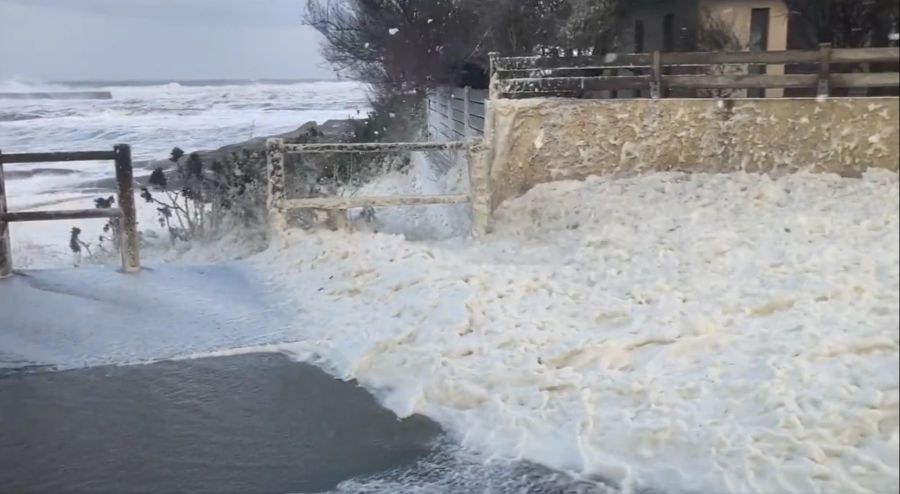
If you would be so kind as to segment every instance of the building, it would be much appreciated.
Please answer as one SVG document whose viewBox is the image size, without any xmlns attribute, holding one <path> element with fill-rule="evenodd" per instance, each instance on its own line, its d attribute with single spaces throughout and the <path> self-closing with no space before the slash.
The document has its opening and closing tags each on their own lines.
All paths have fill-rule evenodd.
<svg viewBox="0 0 900 494">
<path fill-rule="evenodd" d="M 787 48 L 788 34 L 789 10 L 783 0 L 634 0 L 627 8 L 623 18 L 623 28 L 620 34 L 620 50 L 636 52 L 663 51 L 691 51 L 699 49 L 708 49 L 783 50 Z M 702 40 L 701 30 L 718 26 L 729 26 L 739 47 L 727 47 L 698 46 Z"/>
<path fill-rule="evenodd" d="M 619 39 L 618 51 L 638 53 L 656 51 L 702 51 L 725 50 L 774 51 L 787 49 L 790 12 L 784 0 L 633 0 L 624 13 Z M 750 72 L 777 74 L 784 73 L 784 67 L 771 66 L 767 67 L 747 67 Z M 783 94 L 783 90 L 771 89 L 766 91 L 766 96 L 777 97 Z M 749 96 L 763 96 L 762 92 L 750 92 Z"/>
</svg>

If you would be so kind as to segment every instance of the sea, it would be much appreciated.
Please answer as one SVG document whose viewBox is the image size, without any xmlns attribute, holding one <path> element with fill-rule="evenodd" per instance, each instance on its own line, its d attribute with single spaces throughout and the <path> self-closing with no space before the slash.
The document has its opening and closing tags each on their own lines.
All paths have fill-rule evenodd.
<svg viewBox="0 0 900 494">
<path fill-rule="evenodd" d="M 356 383 L 337 380 L 316 368 L 279 355 L 265 354 L 211 357 L 125 366 L 106 365 L 64 369 L 14 364 L 18 348 L 2 348 L 17 338 L 2 317 L 4 298 L 10 303 L 15 285 L 0 286 L 0 361 L 7 361 L 0 371 L 0 492 L 273 493 L 302 492 L 368 493 L 555 493 L 602 492 L 598 486 L 533 464 L 487 457 L 460 447 L 427 417 L 414 416 L 401 421 Z M 136 160 L 164 159 L 175 145 L 187 151 L 210 149 L 256 137 L 291 131 L 310 121 L 364 117 L 369 108 L 365 85 L 350 81 L 156 81 L 44 83 L 0 81 L 0 92 L 108 91 L 112 99 L 0 99 L 0 150 L 6 153 L 111 149 L 117 143 L 130 143 Z M 86 208 L 98 192 L 83 184 L 114 176 L 110 162 L 6 164 L 6 183 L 11 210 Z M 72 301 L 80 319 L 52 323 L 62 328 L 90 318 L 88 306 L 110 304 L 124 288 L 106 287 L 107 295 L 86 293 L 83 303 L 54 279 L 53 271 L 33 270 L 71 268 L 66 250 L 68 225 L 53 226 L 48 223 L 12 226 L 14 265 L 24 274 L 15 281 L 39 292 L 48 291 Z M 100 333 L 79 327 L 81 338 L 100 338 Z M 166 331 L 190 333 L 190 323 Z M 136 351 L 161 343 L 148 341 Z M 79 347 L 86 342 L 58 342 Z M 209 277 L 217 268 L 202 268 Z"/>
<path fill-rule="evenodd" d="M 130 144 L 134 160 L 162 159 L 176 146 L 187 151 L 213 149 L 252 138 L 291 131 L 310 121 L 322 123 L 330 119 L 364 118 L 369 108 L 365 85 L 351 81 L 278 81 L 210 80 L 205 81 L 90 81 L 43 83 L 15 81 L 0 82 L 0 93 L 109 92 L 111 99 L 0 99 L 0 152 L 9 153 L 60 151 L 107 150 L 120 143 Z M 23 209 L 67 196 L 78 195 L 78 185 L 114 175 L 109 162 L 75 163 L 10 164 L 5 167 L 10 184 L 9 199 L 11 209 Z"/>
<path fill-rule="evenodd" d="M 42 82 L 0 81 L 0 153 L 17 153 L 61 151 L 110 150 L 117 144 L 130 144 L 136 165 L 135 176 L 149 175 L 151 169 L 138 166 L 141 161 L 167 158 L 175 146 L 187 151 L 208 150 L 258 137 L 288 132 L 312 121 L 323 123 L 332 119 L 365 118 L 369 109 L 366 85 L 354 81 L 206 80 L 202 81 L 108 81 Z M 94 208 L 93 199 L 109 196 L 110 191 L 96 189 L 96 183 L 114 176 L 113 164 L 109 162 L 72 162 L 68 163 L 5 164 L 8 206 L 11 211 Z M 70 229 L 74 226 L 81 228 L 85 238 L 98 238 L 102 228 L 102 221 L 96 225 L 59 222 L 15 224 L 11 226 L 13 247 L 16 252 L 15 266 L 22 268 L 55 268 L 71 265 L 71 253 L 67 248 Z M 2 97 L 7 93 L 109 93 L 110 99 L 77 99 L 49 98 L 15 99 Z M 155 207 L 138 202 L 138 219 L 141 230 L 156 227 Z"/>
</svg>

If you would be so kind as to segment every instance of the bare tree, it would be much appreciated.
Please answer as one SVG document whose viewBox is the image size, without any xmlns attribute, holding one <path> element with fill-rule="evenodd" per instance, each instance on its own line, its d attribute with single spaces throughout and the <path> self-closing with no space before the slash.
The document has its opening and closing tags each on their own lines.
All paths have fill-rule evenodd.
<svg viewBox="0 0 900 494">
<path fill-rule="evenodd" d="M 375 85 L 377 90 L 384 92 L 397 92 L 420 91 L 425 88 L 446 83 L 452 79 L 454 70 L 467 60 L 478 37 L 472 27 L 479 25 L 475 13 L 465 7 L 461 1 L 449 0 L 308 0 L 306 21 L 325 36 L 323 52 L 326 58 L 337 70 L 348 72 L 351 76 Z"/>
<path fill-rule="evenodd" d="M 335 67 L 376 86 L 376 91 L 387 92 L 419 91 L 436 85 L 453 84 L 479 70 L 484 72 L 489 52 L 496 51 L 506 55 L 539 55 L 552 56 L 597 53 L 611 40 L 618 0 L 307 0 L 307 21 L 325 36 L 324 55 Z"/>
</svg>

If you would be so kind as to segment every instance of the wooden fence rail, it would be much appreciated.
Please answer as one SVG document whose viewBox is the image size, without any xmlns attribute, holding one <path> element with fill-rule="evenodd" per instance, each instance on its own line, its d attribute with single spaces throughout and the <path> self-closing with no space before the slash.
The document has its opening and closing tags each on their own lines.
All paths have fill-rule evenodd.
<svg viewBox="0 0 900 494">
<path fill-rule="evenodd" d="M 650 97 L 661 97 L 667 89 L 735 89 L 816 88 L 819 96 L 827 96 L 832 88 L 900 88 L 900 75 L 895 66 L 890 72 L 870 73 L 833 71 L 835 65 L 854 65 L 880 63 L 900 64 L 900 48 L 890 47 L 884 48 L 834 49 L 826 43 L 817 50 L 799 50 L 756 52 L 711 52 L 612 54 L 602 57 L 501 57 L 497 54 L 491 54 L 491 98 L 512 98 L 587 91 L 649 90 Z M 714 72 L 728 66 L 800 65 L 816 65 L 815 74 L 736 74 L 703 73 L 704 70 Z"/>
<path fill-rule="evenodd" d="M 10 244 L 9 224 L 15 222 L 44 221 L 106 218 L 118 218 L 120 223 L 122 267 L 123 272 L 135 272 L 140 270 L 135 200 L 133 188 L 133 172 L 130 145 L 117 145 L 110 151 L 95 151 L 44 153 L 5 154 L 0 151 L 0 278 L 8 277 L 12 272 L 12 256 Z M 118 208 L 78 210 L 11 212 L 7 210 L 7 190 L 3 174 L 3 165 L 11 163 L 27 163 L 92 161 L 111 160 L 115 162 L 115 171 L 118 184 Z"/>
</svg>

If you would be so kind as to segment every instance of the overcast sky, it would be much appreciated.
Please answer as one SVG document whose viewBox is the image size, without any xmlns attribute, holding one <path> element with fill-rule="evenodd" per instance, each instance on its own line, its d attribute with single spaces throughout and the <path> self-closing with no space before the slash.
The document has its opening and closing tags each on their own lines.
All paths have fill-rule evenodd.
<svg viewBox="0 0 900 494">
<path fill-rule="evenodd" d="M 14 78 L 26 80 L 124 80 L 147 79 L 162 80 L 232 78 L 254 79 L 265 78 L 332 78 L 333 74 L 319 55 L 319 36 L 311 28 L 302 25 L 303 0 L 0 0 L 0 81 Z"/>
</svg>

